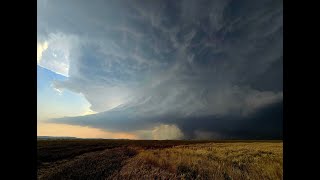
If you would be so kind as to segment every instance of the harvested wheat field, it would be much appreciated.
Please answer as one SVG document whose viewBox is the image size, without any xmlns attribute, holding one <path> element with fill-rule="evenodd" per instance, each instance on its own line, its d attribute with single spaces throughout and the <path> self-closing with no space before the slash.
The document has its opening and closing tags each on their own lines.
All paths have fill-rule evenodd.
<svg viewBox="0 0 320 180">
<path fill-rule="evenodd" d="M 64 141 L 46 141 L 38 142 L 38 179 L 219 179 L 283 179 L 283 143 L 279 141 L 190 141 L 121 141 L 99 140 L 94 141 L 90 140 Z"/>
</svg>

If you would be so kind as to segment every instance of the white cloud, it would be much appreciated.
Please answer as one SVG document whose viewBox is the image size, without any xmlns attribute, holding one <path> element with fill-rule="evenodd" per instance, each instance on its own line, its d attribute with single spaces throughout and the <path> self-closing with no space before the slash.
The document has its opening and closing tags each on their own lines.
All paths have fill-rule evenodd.
<svg viewBox="0 0 320 180">
<path fill-rule="evenodd" d="M 42 57 L 42 53 L 48 48 L 48 44 L 45 40 L 45 42 L 41 42 L 43 43 L 39 42 L 37 44 L 37 62 L 40 63 Z"/>
<path fill-rule="evenodd" d="M 42 43 L 38 42 L 37 55 L 38 65 L 42 67 L 52 71 L 58 74 L 68 77 L 69 75 L 69 68 L 71 57 L 72 56 L 75 58 L 77 54 L 76 51 L 79 42 L 77 37 L 73 35 L 68 35 L 61 33 L 50 33 L 46 41 Z"/>
<path fill-rule="evenodd" d="M 183 134 L 179 128 L 175 125 L 170 125 L 162 124 L 154 128 L 152 132 L 152 136 L 154 140 L 166 140 L 177 139 L 181 139 L 183 136 Z"/>
<path fill-rule="evenodd" d="M 87 115 L 96 114 L 97 112 L 90 110 L 92 109 L 87 109 L 87 111 L 85 111 L 83 115 Z"/>
<path fill-rule="evenodd" d="M 54 90 L 60 95 L 62 95 L 63 91 L 59 89 L 53 87 Z"/>
</svg>

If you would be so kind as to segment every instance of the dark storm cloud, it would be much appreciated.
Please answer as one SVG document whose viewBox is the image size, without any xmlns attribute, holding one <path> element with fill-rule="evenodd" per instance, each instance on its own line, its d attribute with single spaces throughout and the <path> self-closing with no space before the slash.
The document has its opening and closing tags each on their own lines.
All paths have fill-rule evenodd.
<svg viewBox="0 0 320 180">
<path fill-rule="evenodd" d="M 282 127 L 283 106 L 282 101 L 268 106 L 246 117 L 232 116 L 227 115 L 223 116 L 210 116 L 194 118 L 189 118 L 181 120 L 180 126 L 185 134 L 186 138 L 196 138 L 198 132 L 206 132 L 209 136 L 209 138 L 226 139 L 282 139 Z M 197 128 L 196 132 L 194 127 L 198 127 Z"/>
<path fill-rule="evenodd" d="M 50 34 L 60 33 L 78 39 L 70 49 L 69 80 L 56 82 L 55 87 L 82 93 L 91 104 L 93 110 L 100 113 L 81 117 L 69 117 L 51 120 L 57 122 L 89 126 L 110 130 L 135 131 L 150 129 L 161 124 L 175 124 L 187 138 L 280 138 L 282 126 L 282 1 L 263 0 L 259 1 L 222 1 L 92 1 L 47 1 L 38 7 L 38 35 L 41 40 L 47 40 Z"/>
</svg>

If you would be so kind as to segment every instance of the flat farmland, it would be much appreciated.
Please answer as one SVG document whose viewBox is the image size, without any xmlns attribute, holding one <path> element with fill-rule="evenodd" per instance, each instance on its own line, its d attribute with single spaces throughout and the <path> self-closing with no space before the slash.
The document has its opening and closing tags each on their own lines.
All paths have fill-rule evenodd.
<svg viewBox="0 0 320 180">
<path fill-rule="evenodd" d="M 283 179 L 283 145 L 282 141 L 189 141 L 167 140 L 163 141 L 143 140 L 95 140 L 78 139 L 74 140 L 38 140 L 38 179 L 224 179 Z"/>
</svg>

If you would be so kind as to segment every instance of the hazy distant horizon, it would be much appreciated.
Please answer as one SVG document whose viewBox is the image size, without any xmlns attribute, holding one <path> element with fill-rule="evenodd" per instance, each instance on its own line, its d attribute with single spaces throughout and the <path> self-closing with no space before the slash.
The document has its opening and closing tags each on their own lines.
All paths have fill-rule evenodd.
<svg viewBox="0 0 320 180">
<path fill-rule="evenodd" d="M 242 142 L 251 141 L 255 142 L 264 141 L 282 141 L 282 139 L 231 139 L 227 138 L 229 139 L 162 139 L 160 140 L 156 139 L 158 141 L 195 141 L 244 141 Z M 110 140 L 139 140 L 146 141 L 144 140 L 150 141 L 156 140 L 154 139 L 136 139 L 118 138 L 84 138 L 68 136 L 37 136 L 37 139 L 74 139 L 93 139 Z"/>
</svg>

